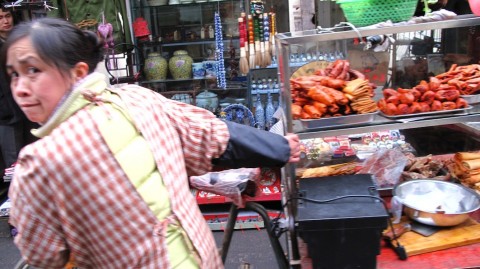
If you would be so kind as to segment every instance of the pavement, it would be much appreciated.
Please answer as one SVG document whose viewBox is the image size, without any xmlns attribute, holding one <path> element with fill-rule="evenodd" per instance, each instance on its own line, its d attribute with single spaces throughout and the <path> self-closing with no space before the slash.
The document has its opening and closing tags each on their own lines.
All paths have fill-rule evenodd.
<svg viewBox="0 0 480 269">
<path fill-rule="evenodd" d="M 265 229 L 251 229 L 247 230 L 236 230 L 233 234 L 225 265 L 225 269 L 273 269 L 278 268 L 276 260 L 267 234 Z M 13 242 L 13 238 L 10 234 L 10 230 L 6 218 L 0 218 L 0 269 L 12 269 L 21 257 L 19 252 Z M 221 247 L 224 234 L 222 231 L 215 231 L 213 234 L 219 248 Z"/>
<path fill-rule="evenodd" d="M 10 228 L 8 224 L 8 218 L 0 218 L 0 269 L 10 269 L 14 268 L 15 264 L 19 261 L 21 257 L 20 253 L 16 247 L 13 242 L 13 238 L 10 233 Z"/>
</svg>

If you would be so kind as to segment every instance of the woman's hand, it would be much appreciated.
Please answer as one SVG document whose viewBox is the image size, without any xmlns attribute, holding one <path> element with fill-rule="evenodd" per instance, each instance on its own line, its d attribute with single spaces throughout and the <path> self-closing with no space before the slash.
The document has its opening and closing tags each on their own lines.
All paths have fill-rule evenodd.
<svg viewBox="0 0 480 269">
<path fill-rule="evenodd" d="M 287 139 L 290 149 L 290 157 L 288 162 L 292 163 L 297 162 L 300 160 L 300 141 L 298 135 L 290 133 L 289 133 L 284 137 Z"/>
</svg>

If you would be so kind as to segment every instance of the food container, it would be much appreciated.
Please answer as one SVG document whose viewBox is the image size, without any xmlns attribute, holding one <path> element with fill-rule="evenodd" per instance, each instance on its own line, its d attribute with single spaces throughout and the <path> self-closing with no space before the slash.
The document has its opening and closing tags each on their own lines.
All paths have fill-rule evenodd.
<svg viewBox="0 0 480 269">
<path fill-rule="evenodd" d="M 473 108 L 471 107 L 473 106 L 468 106 L 465 108 L 454 109 L 448 110 L 433 111 L 418 113 L 414 113 L 398 115 L 387 115 L 380 111 L 379 113 L 382 117 L 394 120 L 399 120 L 409 118 L 421 117 L 421 119 L 423 119 L 431 117 L 433 118 L 438 117 L 445 117 L 451 115 L 463 115 L 468 114 L 468 111 Z"/>
<path fill-rule="evenodd" d="M 345 126 L 351 126 L 357 124 L 363 124 L 368 123 L 373 121 L 375 116 L 379 112 L 374 112 L 372 113 L 358 114 L 342 116 L 338 116 L 326 118 L 314 119 L 300 119 L 301 124 L 304 129 L 319 129 L 332 127 Z"/>
<path fill-rule="evenodd" d="M 460 97 L 464 99 L 469 105 L 474 104 L 480 103 L 480 94 L 476 94 L 472 95 L 461 95 Z"/>
<path fill-rule="evenodd" d="M 394 198 L 402 204 L 405 214 L 411 219 L 427 225 L 438 226 L 454 226 L 464 222 L 469 218 L 469 214 L 480 208 L 480 196 L 475 191 L 460 184 L 450 182 L 431 179 L 420 179 L 403 182 L 394 187 L 393 192 Z"/>
</svg>

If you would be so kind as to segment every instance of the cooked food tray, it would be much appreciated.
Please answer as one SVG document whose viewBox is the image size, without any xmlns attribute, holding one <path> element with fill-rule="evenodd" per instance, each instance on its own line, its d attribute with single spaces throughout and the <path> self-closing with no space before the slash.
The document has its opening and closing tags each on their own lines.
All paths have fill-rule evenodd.
<svg viewBox="0 0 480 269">
<path fill-rule="evenodd" d="M 303 128 L 308 129 L 315 129 L 342 126 L 360 124 L 368 123 L 374 121 L 375 115 L 379 113 L 377 111 L 372 113 L 358 114 L 342 116 L 338 116 L 326 118 L 314 119 L 302 119 L 298 120 L 302 123 Z"/>
<path fill-rule="evenodd" d="M 460 97 L 464 99 L 468 104 L 473 104 L 480 103 L 480 94 L 476 95 L 461 95 Z"/>
<path fill-rule="evenodd" d="M 467 114 L 468 110 L 472 108 L 472 106 L 469 106 L 465 108 L 448 110 L 434 111 L 429 112 L 417 113 L 398 115 L 387 115 L 380 111 L 379 114 L 383 117 L 390 119 L 402 119 L 416 117 L 428 118 L 429 117 L 435 117 L 442 116 Z"/>
</svg>

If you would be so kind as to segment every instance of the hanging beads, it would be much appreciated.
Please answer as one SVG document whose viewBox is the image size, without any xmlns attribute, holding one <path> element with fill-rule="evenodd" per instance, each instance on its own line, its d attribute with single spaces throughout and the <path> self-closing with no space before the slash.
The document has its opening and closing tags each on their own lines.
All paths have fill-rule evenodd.
<svg viewBox="0 0 480 269">
<path fill-rule="evenodd" d="M 225 70 L 223 52 L 224 54 L 224 47 L 221 20 L 218 11 L 214 14 L 215 34 L 216 48 L 215 55 L 215 59 L 217 63 L 216 66 L 217 87 L 221 89 L 226 89 L 226 74 Z"/>
</svg>

